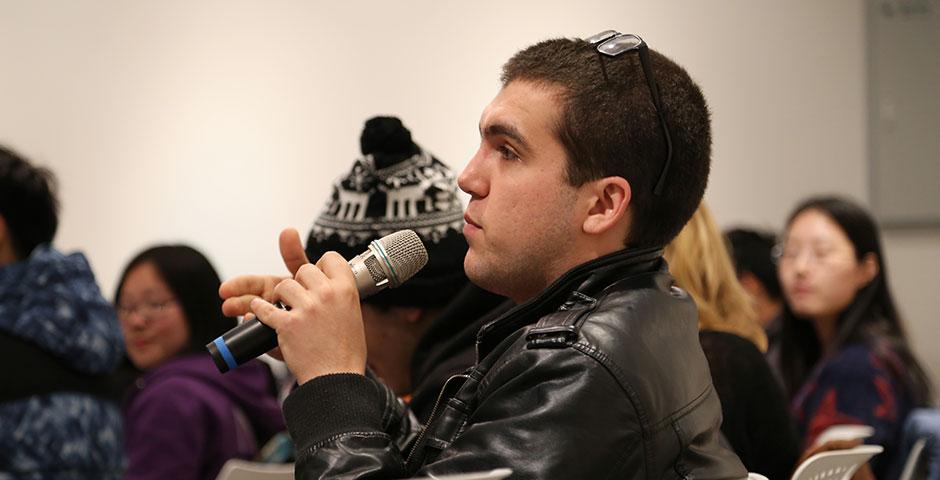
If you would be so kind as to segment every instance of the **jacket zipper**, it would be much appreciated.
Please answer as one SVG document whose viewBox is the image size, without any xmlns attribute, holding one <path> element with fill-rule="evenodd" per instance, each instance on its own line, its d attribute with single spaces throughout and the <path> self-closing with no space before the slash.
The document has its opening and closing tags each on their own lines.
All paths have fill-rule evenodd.
<svg viewBox="0 0 940 480">
<path fill-rule="evenodd" d="M 414 445 L 404 464 L 409 465 L 416 454 L 417 450 L 421 447 L 423 441 L 427 434 L 429 428 L 437 417 L 440 404 L 452 380 L 461 377 L 468 380 L 470 375 L 462 373 L 453 375 L 446 380 L 435 402 L 428 420 L 424 427 L 424 428 L 415 441 Z"/>
</svg>

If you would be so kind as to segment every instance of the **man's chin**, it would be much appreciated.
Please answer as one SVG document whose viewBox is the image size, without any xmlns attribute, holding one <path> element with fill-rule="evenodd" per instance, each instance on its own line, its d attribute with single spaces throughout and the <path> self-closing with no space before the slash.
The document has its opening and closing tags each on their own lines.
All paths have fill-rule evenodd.
<svg viewBox="0 0 940 480">
<path fill-rule="evenodd" d="M 493 270 L 478 266 L 475 267 L 465 263 L 465 271 L 469 280 L 475 285 L 489 292 L 503 296 L 509 296 L 506 291 L 506 282 L 500 280 L 500 278 Z"/>
</svg>

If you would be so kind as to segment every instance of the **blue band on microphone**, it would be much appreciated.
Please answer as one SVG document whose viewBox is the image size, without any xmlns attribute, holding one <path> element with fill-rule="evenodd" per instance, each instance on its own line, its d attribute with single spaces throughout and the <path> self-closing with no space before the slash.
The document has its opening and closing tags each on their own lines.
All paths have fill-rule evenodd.
<svg viewBox="0 0 940 480">
<path fill-rule="evenodd" d="M 233 356 L 225 343 L 222 338 L 223 337 L 219 337 L 214 340 L 214 343 L 225 362 L 228 366 L 230 370 L 236 368 L 237 364 Z"/>
</svg>

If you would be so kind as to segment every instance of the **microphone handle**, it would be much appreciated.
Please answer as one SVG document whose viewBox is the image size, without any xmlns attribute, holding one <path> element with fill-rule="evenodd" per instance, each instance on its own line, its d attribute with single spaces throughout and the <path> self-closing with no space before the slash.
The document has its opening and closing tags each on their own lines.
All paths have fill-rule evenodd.
<svg viewBox="0 0 940 480">
<path fill-rule="evenodd" d="M 235 368 L 240 365 L 269 351 L 278 346 L 277 335 L 275 330 L 259 321 L 256 317 L 244 322 L 217 338 L 206 346 L 218 369 L 223 373 Z"/>
</svg>

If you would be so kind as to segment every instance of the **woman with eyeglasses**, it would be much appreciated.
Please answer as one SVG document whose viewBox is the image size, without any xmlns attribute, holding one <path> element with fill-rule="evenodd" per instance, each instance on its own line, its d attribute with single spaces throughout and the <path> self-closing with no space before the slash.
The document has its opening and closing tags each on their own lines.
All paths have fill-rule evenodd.
<svg viewBox="0 0 940 480">
<path fill-rule="evenodd" d="M 222 317 L 219 293 L 220 279 L 213 267 L 201 253 L 188 246 L 154 246 L 137 255 L 128 265 L 121 276 L 115 297 L 118 316 L 125 338 L 128 360 L 143 373 L 126 394 L 123 405 L 125 432 L 125 450 L 128 457 L 128 469 L 124 479 L 214 479 L 225 462 L 231 458 L 252 459 L 258 452 L 258 446 L 285 428 L 268 368 L 255 360 L 223 375 L 219 372 L 203 346 L 234 326 L 236 320 Z"/>
<path fill-rule="evenodd" d="M 931 388 L 924 371 L 912 353 L 890 290 L 877 226 L 869 213 L 851 201 L 835 197 L 819 197 L 805 200 L 790 215 L 779 251 L 778 272 L 786 301 L 781 338 L 780 367 L 785 386 L 791 396 L 793 411 L 806 448 L 812 447 L 818 435 L 828 427 L 839 424 L 862 424 L 874 427 L 875 433 L 866 443 L 882 445 L 886 450 L 871 461 L 875 478 L 897 479 L 903 459 L 898 449 L 903 422 L 912 408 L 929 404 Z"/>
</svg>

